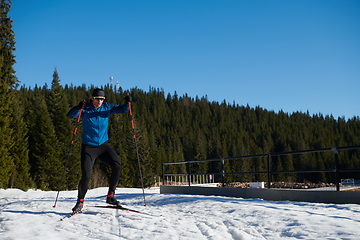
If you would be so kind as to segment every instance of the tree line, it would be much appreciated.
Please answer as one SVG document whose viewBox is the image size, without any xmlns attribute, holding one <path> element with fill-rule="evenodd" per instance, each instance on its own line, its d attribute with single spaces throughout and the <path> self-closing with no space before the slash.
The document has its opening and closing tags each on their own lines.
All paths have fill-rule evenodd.
<svg viewBox="0 0 360 240">
<path fill-rule="evenodd" d="M 221 103 L 209 101 L 206 96 L 192 98 L 186 94 L 182 96 L 166 94 L 163 89 L 155 89 L 150 86 L 148 91 L 136 88 L 130 89 L 133 100 L 132 105 L 139 155 L 145 186 L 149 186 L 154 182 L 154 178 L 162 175 L 162 163 L 278 152 L 332 147 L 337 146 L 359 145 L 360 139 L 360 120 L 358 116 L 347 120 L 319 114 L 312 115 L 301 112 L 289 113 L 269 111 L 258 106 L 253 108 L 248 105 L 228 104 L 225 100 Z M 77 120 L 66 117 L 68 110 L 84 99 L 89 101 L 92 90 L 96 87 L 103 87 L 108 103 L 123 104 L 126 91 L 120 87 L 119 91 L 109 84 L 102 86 L 85 86 L 61 85 L 59 74 L 55 67 L 50 86 L 20 87 L 13 68 L 15 62 L 15 40 L 10 19 L 7 15 L 11 5 L 11 1 L 1 0 L 0 39 L 1 50 L 0 55 L 0 115 L 0 188 L 17 188 L 24 189 L 33 188 L 57 190 L 61 179 Z M 119 156 L 122 164 L 122 173 L 119 186 L 128 187 L 137 187 L 141 186 L 133 134 L 129 114 L 112 114 L 109 121 L 109 142 Z M 332 153 L 314 153 L 310 154 L 283 156 L 271 159 L 272 170 L 291 170 L 334 169 L 334 157 Z M 82 126 L 80 121 L 62 185 L 64 189 L 76 189 L 81 176 L 80 159 Z M 331 173 L 307 174 L 281 174 L 272 175 L 273 181 L 316 182 L 334 182 L 334 177 Z M 239 161 L 226 161 L 225 172 L 266 171 L 266 159 L 246 159 Z M 110 169 L 97 161 L 94 167 L 90 187 L 106 186 Z M 360 154 L 358 150 L 339 152 L 340 168 L 360 168 Z M 192 172 L 205 173 L 221 172 L 220 162 L 192 164 Z M 266 181 L 266 176 L 249 174 L 227 176 L 226 181 Z M 167 173 L 186 173 L 187 169 L 182 165 L 176 165 L 166 169 Z M 347 173 L 346 177 L 360 178 L 357 173 Z"/>
<path fill-rule="evenodd" d="M 358 117 L 347 120 L 341 118 L 335 119 L 331 116 L 325 116 L 318 114 L 311 116 L 307 113 L 295 112 L 290 115 L 281 111 L 277 113 L 258 107 L 254 108 L 226 103 L 211 102 L 205 97 L 197 98 L 167 94 L 162 90 L 150 87 L 147 92 L 136 88 L 130 90 L 133 99 L 132 108 L 140 160 L 145 185 L 150 186 L 158 176 L 162 176 L 162 163 L 248 155 L 277 152 L 323 148 L 338 146 L 358 145 L 360 138 L 360 122 Z M 11 124 L 14 137 L 12 145 L 17 149 L 12 156 L 14 161 L 8 167 L 9 178 L 3 182 L 2 187 L 35 188 L 56 190 L 59 185 L 76 123 L 76 119 L 71 119 L 66 116 L 71 107 L 75 106 L 83 99 L 90 100 L 92 90 L 96 87 L 103 87 L 108 103 L 123 104 L 126 91 L 122 89 L 117 93 L 115 87 L 110 85 L 100 86 L 61 86 L 57 69 L 55 69 L 51 86 L 28 88 L 22 86 L 15 92 Z M 109 142 L 119 156 L 122 163 L 122 173 L 119 185 L 125 187 L 137 187 L 141 186 L 136 152 L 130 118 L 129 114 L 112 114 L 109 121 Z M 314 154 L 292 155 L 272 158 L 272 170 L 295 170 L 334 169 L 334 153 L 312 153 Z M 63 183 L 63 189 L 76 189 L 81 174 L 80 165 L 80 157 L 82 126 L 80 121 Z M 226 161 L 225 172 L 267 171 L 266 159 L 246 159 L 239 161 Z M 282 174 L 273 175 L 273 181 L 316 182 L 334 182 L 334 176 L 328 173 L 312 174 Z M 110 168 L 97 161 L 94 170 L 90 187 L 106 186 Z M 360 168 L 360 158 L 359 151 L 344 151 L 339 154 L 341 168 Z M 220 162 L 192 163 L 192 172 L 205 173 L 221 172 Z M 266 180 L 266 175 L 228 175 L 226 181 L 243 181 Z M 187 173 L 187 168 L 182 165 L 175 165 L 165 171 L 173 173 Z"/>
</svg>

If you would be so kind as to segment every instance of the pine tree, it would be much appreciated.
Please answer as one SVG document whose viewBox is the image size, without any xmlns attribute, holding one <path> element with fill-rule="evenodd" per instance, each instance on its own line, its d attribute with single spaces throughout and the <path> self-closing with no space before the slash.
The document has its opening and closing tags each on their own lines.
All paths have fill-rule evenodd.
<svg viewBox="0 0 360 240">
<path fill-rule="evenodd" d="M 81 138 L 83 130 L 82 127 L 82 121 L 80 120 L 78 124 L 76 133 L 70 155 L 65 175 L 65 184 L 63 184 L 63 188 L 66 189 L 76 189 L 78 185 L 79 181 L 81 177 L 81 150 L 82 140 Z M 72 131 L 73 131 L 74 131 L 77 119 L 73 119 L 72 122 Z M 67 147 L 67 154 L 69 154 L 70 148 L 70 141 L 69 143 L 64 145 Z M 72 138 L 74 132 L 72 132 L 71 136 Z"/>
<path fill-rule="evenodd" d="M 53 125 L 43 96 L 39 93 L 38 89 L 35 89 L 35 96 L 33 100 L 33 110 L 32 115 L 30 118 L 33 123 L 29 130 L 29 142 L 30 152 L 31 172 L 37 188 L 55 190 L 58 188 L 62 170 L 62 165 L 59 159 L 59 143 L 55 134 L 55 129 Z"/>
<path fill-rule="evenodd" d="M 67 146 L 70 141 L 72 136 L 71 135 L 71 119 L 67 117 L 67 113 L 69 108 L 67 97 L 64 92 L 63 88 L 60 84 L 59 76 L 56 68 L 55 68 L 52 81 L 50 95 L 46 98 L 48 110 L 54 126 L 55 128 L 55 132 L 61 146 L 65 146 L 66 144 L 66 147 L 61 147 L 62 157 L 64 157 L 68 154 L 66 154 Z"/>
<path fill-rule="evenodd" d="M 53 78 L 50 91 L 47 98 L 46 97 L 47 108 L 52 121 L 52 123 L 55 129 L 55 134 L 59 144 L 58 148 L 59 160 L 64 166 L 65 164 L 69 150 L 69 145 L 72 138 L 72 130 L 71 119 L 67 117 L 67 113 L 69 109 L 68 100 L 63 88 L 60 84 L 60 80 L 58 72 L 56 66 L 52 77 Z M 78 175 L 75 171 L 81 172 L 79 168 L 74 171 L 72 164 L 68 165 L 69 169 L 66 170 L 71 172 L 72 170 L 72 174 L 66 174 L 66 178 L 65 182 L 70 183 L 78 181 Z M 67 184 L 64 184 L 63 187 L 65 188 Z"/>
<path fill-rule="evenodd" d="M 15 50 L 15 40 L 14 33 L 12 29 L 12 20 L 8 16 L 11 6 L 11 0 L 1 0 L 0 3 L 0 97 L 1 95 L 0 102 L 0 155 L 0 187 L 7 187 L 10 175 L 14 170 L 15 166 L 10 150 L 14 146 L 15 142 L 13 138 L 13 131 L 10 127 L 12 120 L 12 109 L 11 105 L 13 104 L 14 92 L 16 85 L 16 81 L 15 72 L 12 66 L 16 63 L 13 53 Z"/>
<path fill-rule="evenodd" d="M 9 187 L 14 188 L 19 188 L 23 190 L 28 190 L 33 184 L 29 172 L 30 168 L 29 161 L 28 138 L 27 136 L 28 130 L 23 117 L 24 113 L 24 109 L 23 104 L 20 104 L 19 95 L 20 95 L 18 91 L 15 98 L 14 97 L 13 106 L 11 127 L 13 130 L 13 139 L 17 140 L 13 147 L 11 148 L 10 152 L 15 164 L 15 168 L 11 175 L 9 183 Z"/>
</svg>

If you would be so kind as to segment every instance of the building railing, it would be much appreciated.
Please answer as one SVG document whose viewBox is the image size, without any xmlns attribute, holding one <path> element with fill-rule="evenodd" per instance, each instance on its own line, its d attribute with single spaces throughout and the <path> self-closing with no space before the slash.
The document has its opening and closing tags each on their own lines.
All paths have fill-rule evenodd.
<svg viewBox="0 0 360 240">
<path fill-rule="evenodd" d="M 335 147 L 327 148 L 304 150 L 293 151 L 283 152 L 278 152 L 262 154 L 249 155 L 232 157 L 216 158 L 212 159 L 198 160 L 185 161 L 177 162 L 171 162 L 163 163 L 163 184 L 165 184 L 165 178 L 168 176 L 174 176 L 185 175 L 183 174 L 177 174 L 165 173 L 165 166 L 172 165 L 187 164 L 187 175 L 190 180 L 192 175 L 191 171 L 191 163 L 197 163 L 212 162 L 221 161 L 222 167 L 221 172 L 215 173 L 205 173 L 205 175 L 220 175 L 222 178 L 222 186 L 225 186 L 225 175 L 234 174 L 267 174 L 267 187 L 270 188 L 271 186 L 271 178 L 273 174 L 290 173 L 335 173 L 336 191 L 340 191 L 340 172 L 360 172 L 360 169 L 339 169 L 339 162 L 338 151 L 342 151 L 360 149 L 360 145 L 355 145 L 351 146 Z M 278 156 L 313 153 L 318 153 L 320 152 L 334 152 L 335 164 L 334 169 L 303 170 L 295 170 L 275 171 L 271 171 L 271 157 Z M 239 160 L 251 158 L 264 158 L 265 156 L 267 159 L 267 171 L 236 172 L 225 172 L 225 160 Z M 191 181 L 188 181 L 189 186 L 191 186 Z M 202 176 L 204 173 L 201 173 Z"/>
</svg>

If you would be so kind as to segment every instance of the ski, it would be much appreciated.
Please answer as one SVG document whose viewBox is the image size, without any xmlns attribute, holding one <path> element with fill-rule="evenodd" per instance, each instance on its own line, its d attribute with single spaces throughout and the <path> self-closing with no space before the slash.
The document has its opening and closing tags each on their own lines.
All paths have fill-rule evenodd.
<svg viewBox="0 0 360 240">
<path fill-rule="evenodd" d="M 70 214 L 69 214 L 66 216 L 60 219 L 62 221 L 63 221 L 73 218 L 73 217 L 78 215 L 84 212 L 84 210 L 80 211 L 82 212 L 74 212 Z"/>
<path fill-rule="evenodd" d="M 97 205 L 91 206 L 87 205 L 87 207 L 103 208 L 112 209 L 116 209 L 130 212 L 137 213 L 150 216 L 156 217 L 160 217 L 162 215 L 158 216 L 160 215 L 155 215 L 147 213 L 132 209 L 126 208 L 122 206 L 110 205 Z"/>
</svg>

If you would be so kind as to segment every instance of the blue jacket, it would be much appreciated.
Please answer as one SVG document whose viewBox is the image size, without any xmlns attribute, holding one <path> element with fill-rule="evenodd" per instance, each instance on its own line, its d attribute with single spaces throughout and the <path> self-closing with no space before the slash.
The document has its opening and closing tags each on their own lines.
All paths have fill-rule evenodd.
<svg viewBox="0 0 360 240">
<path fill-rule="evenodd" d="M 83 126 L 82 143 L 88 145 L 94 146 L 98 146 L 108 141 L 108 122 L 110 114 L 115 113 L 124 113 L 130 110 L 128 104 L 120 105 L 115 105 L 104 101 L 100 108 L 96 109 L 92 103 L 86 103 L 85 110 L 84 108 L 81 115 Z M 80 112 L 81 111 L 77 109 L 77 105 L 68 112 L 67 116 L 71 118 L 78 118 Z"/>
</svg>

